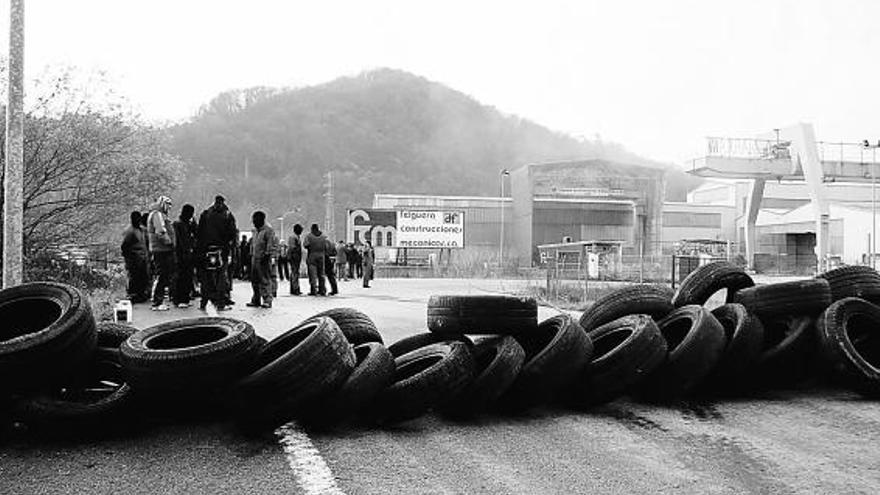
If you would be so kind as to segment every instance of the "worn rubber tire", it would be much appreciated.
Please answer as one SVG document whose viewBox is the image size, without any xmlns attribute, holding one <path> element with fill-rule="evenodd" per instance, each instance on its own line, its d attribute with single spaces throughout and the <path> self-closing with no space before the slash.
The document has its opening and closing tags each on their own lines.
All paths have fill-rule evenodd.
<svg viewBox="0 0 880 495">
<path fill-rule="evenodd" d="M 256 359 L 260 347 L 253 328 L 249 323 L 229 318 L 213 317 L 201 317 L 167 322 L 135 332 L 121 345 L 120 349 L 126 380 L 137 391 L 148 391 L 159 394 L 192 393 L 196 394 L 217 388 L 224 388 L 250 371 Z"/>
<path fill-rule="evenodd" d="M 272 428 L 291 419 L 307 415 L 315 403 L 320 403 L 337 392 L 355 368 L 356 360 L 353 349 L 336 323 L 327 316 L 308 320 L 270 341 L 261 351 L 254 372 L 238 381 L 233 389 L 232 404 L 241 423 L 256 428 Z"/>
<path fill-rule="evenodd" d="M 875 303 L 880 302 L 880 273 L 868 266 L 853 265 L 833 269 L 817 276 L 829 282 L 832 301 L 836 301 L 849 297 L 861 298 Z"/>
<path fill-rule="evenodd" d="M 748 312 L 745 307 L 737 303 L 729 303 L 714 309 L 711 313 L 723 327 L 726 338 L 726 344 L 721 358 L 709 377 L 706 381 L 707 386 L 704 391 L 710 393 L 733 387 L 739 386 L 741 381 L 747 376 L 761 355 L 763 347 L 764 330 L 760 320 L 754 315 Z"/>
<path fill-rule="evenodd" d="M 525 352 L 525 361 L 515 381 L 499 400 L 499 405 L 504 409 L 518 411 L 549 401 L 559 392 L 568 388 L 590 362 L 593 354 L 593 345 L 591 339 L 579 324 L 569 315 L 561 314 L 543 321 L 532 334 L 515 337 Z"/>
<path fill-rule="evenodd" d="M 472 348 L 476 369 L 476 377 L 466 389 L 459 395 L 453 398 L 443 410 L 445 414 L 455 417 L 469 416 L 488 409 L 497 399 L 509 389 L 516 379 L 525 362 L 525 352 L 519 343 L 511 336 L 498 336 L 484 338 L 477 341 Z"/>
<path fill-rule="evenodd" d="M 433 344 L 451 341 L 460 341 L 471 347 L 474 343 L 467 337 L 463 335 L 451 335 L 439 334 L 427 332 L 405 337 L 395 342 L 388 347 L 389 352 L 396 358 L 419 348 Z"/>
<path fill-rule="evenodd" d="M 364 313 L 356 309 L 343 307 L 339 308 L 334 308 L 318 313 L 312 317 L 330 317 L 337 325 L 351 344 L 356 346 L 368 342 L 377 342 L 382 344 L 383 340 L 377 328 L 371 318 Z"/>
<path fill-rule="evenodd" d="M 723 327 L 707 309 L 697 305 L 688 305 L 676 309 L 656 324 L 667 343 L 667 359 L 640 388 L 640 396 L 651 401 L 664 401 L 684 396 L 696 388 L 710 373 L 721 359 L 726 343 L 726 337 Z"/>
<path fill-rule="evenodd" d="M 674 308 L 672 304 L 673 290 L 667 286 L 648 284 L 640 284 L 623 287 L 613 291 L 597 299 L 593 305 L 584 312 L 580 319 L 580 324 L 588 333 L 598 327 L 621 317 L 633 314 L 648 314 L 656 321 L 670 313 Z"/>
<path fill-rule="evenodd" d="M 596 328 L 590 333 L 594 347 L 594 358 L 584 370 L 574 388 L 571 399 L 573 404 L 580 407 L 587 407 L 607 403 L 626 393 L 636 387 L 651 375 L 667 358 L 667 344 L 651 316 L 638 314 L 625 316 Z"/>
<path fill-rule="evenodd" d="M 468 344 L 456 341 L 447 341 L 418 348 L 395 359 L 396 368 L 394 382 L 380 394 L 374 402 L 369 415 L 375 420 L 382 423 L 395 423 L 413 419 L 435 408 L 441 408 L 458 395 L 471 383 L 475 375 L 475 364 Z"/>
<path fill-rule="evenodd" d="M 0 369 L 0 389 L 15 390 L 30 390 L 62 381 L 78 368 L 90 360 L 96 347 L 97 337 L 94 318 L 89 303 L 79 290 L 69 285 L 50 282 L 38 282 L 24 284 L 0 291 Z"/>
<path fill-rule="evenodd" d="M 754 281 L 743 269 L 727 261 L 717 261 L 700 266 L 688 275 L 681 283 L 672 299 L 673 306 L 680 307 L 693 304 L 702 305 L 716 292 L 723 289 L 727 290 L 726 303 L 732 302 L 735 294 L 738 290 L 754 286 Z"/>
<path fill-rule="evenodd" d="M 824 279 L 806 279 L 802 280 L 751 287 L 740 290 L 735 295 L 734 302 L 742 304 L 751 312 L 763 319 L 781 316 L 816 316 L 827 308 L 831 302 L 831 295 L 829 283 Z"/>
<path fill-rule="evenodd" d="M 764 328 L 764 337 L 763 350 L 753 369 L 753 377 L 749 379 L 751 383 L 759 388 L 784 387 L 798 382 L 805 378 L 813 367 L 816 348 L 816 333 L 813 328 L 815 319 L 809 316 L 788 316 L 761 320 Z"/>
<path fill-rule="evenodd" d="M 97 341 L 96 356 L 100 359 L 110 360 L 119 363 L 121 362 L 120 347 L 125 340 L 138 330 L 131 326 L 117 323 L 104 321 L 97 323 L 96 327 L 97 333 Z"/>
<path fill-rule="evenodd" d="M 875 398 L 880 397 L 880 306 L 859 298 L 845 298 L 833 303 L 822 315 L 816 325 L 819 335 L 819 342 L 824 360 L 834 373 L 840 377 L 843 384 L 868 397 Z"/>
<path fill-rule="evenodd" d="M 27 424 L 29 428 L 55 435 L 68 435 L 79 438 L 84 434 L 98 435 L 128 428 L 132 425 L 130 414 L 132 410 L 133 400 L 132 388 L 124 382 L 121 365 L 115 361 L 95 360 L 76 372 L 76 376 L 61 387 L 56 387 L 51 391 L 43 391 L 38 394 L 14 397 L 12 404 L 12 415 L 18 420 Z M 97 396 L 92 395 L 76 398 L 75 392 L 92 389 L 100 382 L 101 386 L 107 386 L 109 381 L 115 383 L 115 388 Z"/>
<path fill-rule="evenodd" d="M 531 297 L 520 297 L 501 295 L 448 295 L 446 296 L 431 296 L 428 303 L 427 314 L 427 326 L 430 331 L 439 334 L 478 334 L 517 335 L 532 332 L 537 328 L 537 301 Z"/>
<path fill-rule="evenodd" d="M 356 358 L 356 366 L 337 392 L 327 400 L 313 408 L 303 419 L 308 424 L 318 426 L 326 426 L 356 415 L 393 382 L 396 368 L 394 356 L 380 343 L 376 342 L 367 342 L 353 348 Z"/>
</svg>

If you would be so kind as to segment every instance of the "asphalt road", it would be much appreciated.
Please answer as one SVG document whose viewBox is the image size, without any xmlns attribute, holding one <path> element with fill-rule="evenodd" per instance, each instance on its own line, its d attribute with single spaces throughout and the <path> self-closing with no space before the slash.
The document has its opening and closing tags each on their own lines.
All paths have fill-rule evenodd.
<svg viewBox="0 0 880 495">
<path fill-rule="evenodd" d="M 348 425 L 329 431 L 306 431 L 293 424 L 263 438 L 247 438 L 222 419 L 156 423 L 132 436 L 102 440 L 46 441 L 15 432 L 0 437 L 0 493 L 420 493 L 880 493 L 880 404 L 840 390 L 802 390 L 776 393 L 756 399 L 710 403 L 683 403 L 665 407 L 621 401 L 587 412 L 540 408 L 520 416 L 484 416 L 468 422 L 454 422 L 430 415 L 394 428 L 379 429 Z M 249 287 L 238 285 L 234 294 L 239 303 L 229 316 L 250 320 L 261 335 L 270 338 L 316 312 L 334 306 L 355 306 L 373 317 L 388 343 L 424 329 L 425 304 L 430 293 L 477 293 L 517 291 L 522 287 L 516 282 L 405 279 L 376 281 L 373 289 L 363 289 L 351 282 L 342 284 L 342 295 L 333 298 L 281 297 L 272 310 L 243 308 Z M 153 313 L 139 306 L 135 326 L 200 314 L 197 309 Z M 553 309 L 541 308 L 541 318 L 555 313 Z"/>
</svg>

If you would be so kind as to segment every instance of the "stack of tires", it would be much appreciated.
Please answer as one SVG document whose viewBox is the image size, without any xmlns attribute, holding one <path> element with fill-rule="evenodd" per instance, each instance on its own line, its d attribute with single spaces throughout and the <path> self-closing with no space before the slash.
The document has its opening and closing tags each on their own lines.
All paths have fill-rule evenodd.
<svg viewBox="0 0 880 495">
<path fill-rule="evenodd" d="M 592 343 L 577 321 L 566 315 L 560 315 L 539 323 L 537 317 L 537 301 L 533 298 L 496 295 L 441 295 L 430 297 L 427 310 L 427 332 L 409 336 L 388 347 L 396 362 L 394 381 L 378 398 L 373 409 L 374 418 L 382 422 L 396 422 L 416 417 L 430 410 L 435 410 L 452 417 L 460 418 L 491 410 L 510 410 L 521 411 L 555 398 L 558 392 L 570 386 L 592 355 Z"/>
<path fill-rule="evenodd" d="M 88 301 L 77 288 L 58 283 L 40 282 L 20 285 L 0 292 L 0 414 L 10 420 L 24 424 L 34 431 L 52 433 L 97 431 L 105 427 L 107 421 L 124 413 L 131 403 L 131 390 L 122 376 L 118 354 L 105 352 L 109 333 L 101 326 L 97 326 Z"/>
</svg>

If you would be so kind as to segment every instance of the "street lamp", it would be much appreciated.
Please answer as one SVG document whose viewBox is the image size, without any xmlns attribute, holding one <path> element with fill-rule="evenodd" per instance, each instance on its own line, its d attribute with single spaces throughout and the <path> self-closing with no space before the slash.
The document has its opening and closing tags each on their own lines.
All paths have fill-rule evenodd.
<svg viewBox="0 0 880 495">
<path fill-rule="evenodd" d="M 511 175 L 508 169 L 502 169 L 500 173 L 501 206 L 500 236 L 499 249 L 499 264 L 503 272 L 503 251 L 505 236 L 504 238 L 505 214 L 505 200 L 504 177 Z"/>
</svg>

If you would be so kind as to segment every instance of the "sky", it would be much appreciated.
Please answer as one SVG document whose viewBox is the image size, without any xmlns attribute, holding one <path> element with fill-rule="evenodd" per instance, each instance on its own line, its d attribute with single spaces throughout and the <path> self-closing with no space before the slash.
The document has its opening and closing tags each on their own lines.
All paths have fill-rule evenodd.
<svg viewBox="0 0 880 495">
<path fill-rule="evenodd" d="M 401 69 L 444 83 L 508 114 L 516 114 L 567 134 L 618 142 L 644 157 L 682 164 L 704 152 L 706 136 L 752 136 L 799 122 L 811 122 L 820 140 L 853 142 L 880 138 L 880 106 L 875 95 L 880 89 L 880 2 L 875 0 L 593 1 L 416 1 L 148 0 L 26 0 L 26 78 L 34 77 L 47 67 L 62 65 L 107 72 L 112 85 L 129 99 L 143 116 L 154 121 L 183 120 L 222 90 L 259 85 L 302 87 L 380 67 Z M 0 7 L 0 51 L 8 52 L 8 1 Z"/>
</svg>

